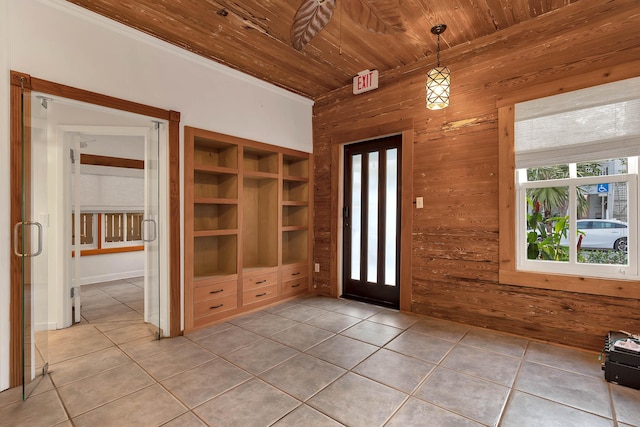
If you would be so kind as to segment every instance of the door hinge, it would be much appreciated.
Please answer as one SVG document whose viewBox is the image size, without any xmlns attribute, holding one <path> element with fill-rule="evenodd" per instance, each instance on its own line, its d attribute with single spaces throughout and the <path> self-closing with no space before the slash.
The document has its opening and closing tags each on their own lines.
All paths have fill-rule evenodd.
<svg viewBox="0 0 640 427">
<path fill-rule="evenodd" d="M 75 296 L 75 287 L 71 287 L 70 292 L 70 298 L 74 298 Z"/>
<path fill-rule="evenodd" d="M 75 162 L 74 154 L 74 150 L 72 149 L 70 149 L 70 158 L 73 165 Z"/>
</svg>

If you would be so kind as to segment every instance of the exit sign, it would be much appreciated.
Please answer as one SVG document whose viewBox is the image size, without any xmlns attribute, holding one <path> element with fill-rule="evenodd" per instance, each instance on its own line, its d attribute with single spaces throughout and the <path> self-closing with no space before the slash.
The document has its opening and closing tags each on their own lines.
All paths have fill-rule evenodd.
<svg viewBox="0 0 640 427">
<path fill-rule="evenodd" d="M 358 94 L 376 89 L 378 88 L 378 70 L 365 70 L 357 74 L 353 79 L 353 94 Z"/>
</svg>

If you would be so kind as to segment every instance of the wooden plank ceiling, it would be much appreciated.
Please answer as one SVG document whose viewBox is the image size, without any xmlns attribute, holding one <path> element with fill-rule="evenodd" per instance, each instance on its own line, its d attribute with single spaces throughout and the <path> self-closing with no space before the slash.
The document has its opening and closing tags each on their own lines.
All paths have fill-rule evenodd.
<svg viewBox="0 0 640 427">
<path fill-rule="evenodd" d="M 207 58 L 226 65 L 312 99 L 351 83 L 353 76 L 364 69 L 376 69 L 382 72 L 414 62 L 425 57 L 432 57 L 435 66 L 437 39 L 429 30 L 436 24 L 443 23 L 449 27 L 441 37 L 441 63 L 446 66 L 446 49 L 487 35 L 560 8 L 579 0 L 335 0 L 336 5 L 330 22 L 300 50 L 293 48 L 291 40 L 291 26 L 298 9 L 304 0 L 67 0 L 73 3 Z M 372 17 L 378 20 L 399 20 L 402 30 L 384 34 L 369 30 L 360 22 L 371 21 Z M 334 0 L 311 0 L 322 2 Z"/>
</svg>

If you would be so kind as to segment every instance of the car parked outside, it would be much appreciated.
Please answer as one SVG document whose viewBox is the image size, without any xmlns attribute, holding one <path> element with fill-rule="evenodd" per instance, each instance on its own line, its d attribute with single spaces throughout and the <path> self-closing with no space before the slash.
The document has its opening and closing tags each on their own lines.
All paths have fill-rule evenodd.
<svg viewBox="0 0 640 427">
<path fill-rule="evenodd" d="M 613 219 L 583 219 L 577 221 L 577 230 L 582 233 L 583 237 L 581 244 L 581 248 L 586 249 L 611 249 L 625 251 L 627 250 L 628 224 L 625 222 Z M 564 246 L 568 246 L 568 238 L 562 237 L 560 244 Z"/>
</svg>

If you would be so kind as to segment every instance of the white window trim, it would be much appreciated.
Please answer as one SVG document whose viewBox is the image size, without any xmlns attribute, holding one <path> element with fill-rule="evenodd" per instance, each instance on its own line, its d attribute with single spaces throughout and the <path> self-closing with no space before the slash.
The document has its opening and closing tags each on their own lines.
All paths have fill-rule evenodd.
<svg viewBox="0 0 640 427">
<path fill-rule="evenodd" d="M 127 238 L 128 229 L 127 226 L 128 217 L 127 213 L 139 213 L 142 211 L 110 211 L 108 212 L 103 212 L 101 216 L 102 218 L 102 229 L 106 231 L 106 217 L 105 213 L 115 213 L 122 214 L 123 218 L 123 241 L 119 242 L 107 242 L 105 239 L 105 234 L 103 231 L 101 238 L 101 249 L 114 248 L 119 248 L 136 246 L 140 246 L 144 244 L 143 240 L 136 240 L 128 241 Z"/>
<path fill-rule="evenodd" d="M 528 182 L 522 169 L 517 169 L 515 174 L 516 196 L 516 251 L 517 255 L 516 270 L 519 271 L 586 276 L 597 278 L 612 278 L 626 280 L 640 280 L 638 269 L 638 215 L 640 195 L 638 191 L 638 157 L 629 157 L 628 164 L 629 174 L 581 177 L 575 177 L 575 164 L 570 164 L 571 178 Z M 628 265 L 616 265 L 577 263 L 577 250 L 570 250 L 570 261 L 529 260 L 527 256 L 526 225 L 526 189 L 531 188 L 554 187 L 569 187 L 569 195 L 575 195 L 577 186 L 598 184 L 605 180 L 610 183 L 617 182 L 626 182 L 628 186 L 629 197 L 628 212 Z M 575 196 L 570 198 L 569 205 L 569 212 L 570 228 L 575 230 L 577 218 L 576 200 Z M 577 244 L 576 233 L 569 233 L 569 248 L 575 248 Z"/>
</svg>

